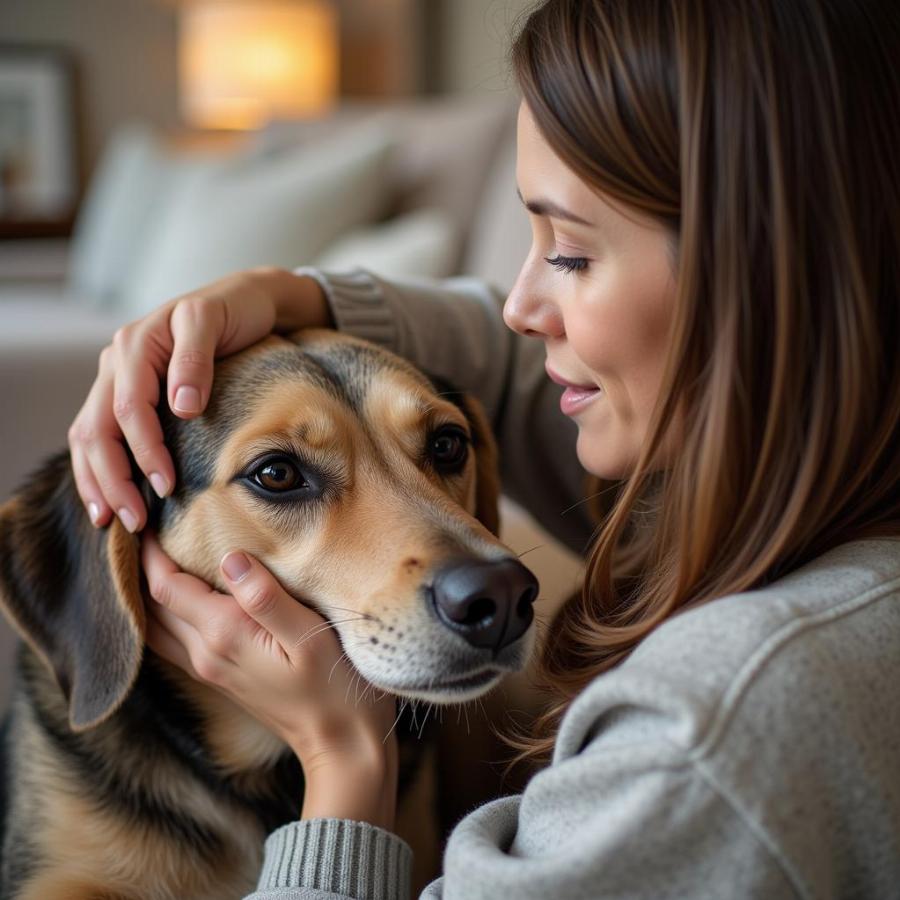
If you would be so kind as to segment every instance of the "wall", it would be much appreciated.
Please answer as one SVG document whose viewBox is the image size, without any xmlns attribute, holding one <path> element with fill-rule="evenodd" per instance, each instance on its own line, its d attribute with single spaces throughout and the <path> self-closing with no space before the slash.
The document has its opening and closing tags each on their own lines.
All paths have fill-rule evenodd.
<svg viewBox="0 0 900 900">
<path fill-rule="evenodd" d="M 176 29 L 174 10 L 170 6 L 151 0 L 0 0 L 0 42 L 52 43 L 71 50 L 76 57 L 79 73 L 78 88 L 83 171 L 89 171 L 96 159 L 103 141 L 116 125 L 129 119 L 141 118 L 168 129 L 178 123 L 175 67 Z"/>
<path fill-rule="evenodd" d="M 78 59 L 83 173 L 91 170 L 109 133 L 118 125 L 130 119 L 143 119 L 165 129 L 178 127 L 176 55 L 176 13 L 179 0 L 0 0 L 0 42 L 53 43 L 71 49 Z M 431 92 L 492 92 L 509 88 L 504 55 L 514 18 L 534 0 L 340 0 L 345 41 L 358 52 L 344 66 L 343 78 L 352 93 L 398 90 L 418 82 Z M 359 62 L 366 46 L 365 37 L 378 27 L 394 41 L 379 67 L 374 59 Z M 415 31 L 426 34 L 428 44 L 416 58 L 413 49 Z"/>
<path fill-rule="evenodd" d="M 506 59 L 506 54 L 515 23 L 524 12 L 538 4 L 536 0 L 441 0 L 439 45 L 441 57 L 441 87 L 443 91 L 486 93 L 513 89 Z"/>
</svg>

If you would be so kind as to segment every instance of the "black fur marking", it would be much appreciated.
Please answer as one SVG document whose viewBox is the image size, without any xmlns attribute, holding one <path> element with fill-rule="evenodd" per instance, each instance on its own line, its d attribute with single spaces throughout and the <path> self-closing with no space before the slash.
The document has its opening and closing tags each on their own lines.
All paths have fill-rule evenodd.
<svg viewBox="0 0 900 900">
<path fill-rule="evenodd" d="M 364 391 L 360 388 L 368 381 L 369 370 L 361 363 L 369 349 L 352 346 L 340 346 L 320 352 L 304 348 L 298 358 L 303 360 L 304 373 L 308 376 L 312 375 L 314 383 L 359 414 Z M 282 362 L 277 357 L 270 362 Z M 349 371 L 353 372 L 352 377 L 346 377 Z"/>
</svg>

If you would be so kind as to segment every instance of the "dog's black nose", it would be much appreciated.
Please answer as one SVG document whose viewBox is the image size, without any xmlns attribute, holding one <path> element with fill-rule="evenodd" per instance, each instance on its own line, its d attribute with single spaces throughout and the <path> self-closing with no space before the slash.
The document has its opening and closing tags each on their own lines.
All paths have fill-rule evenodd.
<svg viewBox="0 0 900 900">
<path fill-rule="evenodd" d="M 432 597 L 438 617 L 446 625 L 461 635 L 472 646 L 480 648 L 493 648 L 495 652 L 512 643 L 526 631 L 533 619 L 533 603 L 538 593 L 539 587 L 536 577 L 516 559 L 486 560 L 466 559 L 454 561 L 436 572 L 432 589 Z"/>
</svg>

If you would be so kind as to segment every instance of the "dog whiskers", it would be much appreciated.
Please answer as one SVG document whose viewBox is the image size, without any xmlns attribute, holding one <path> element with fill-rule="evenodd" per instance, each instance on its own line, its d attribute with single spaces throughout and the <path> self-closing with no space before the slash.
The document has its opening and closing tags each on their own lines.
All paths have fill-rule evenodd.
<svg viewBox="0 0 900 900">
<path fill-rule="evenodd" d="M 357 614 L 363 618 L 370 619 L 379 622 L 379 624 L 383 624 L 382 620 L 377 616 L 373 614 L 357 610 L 342 607 L 330 604 L 315 603 L 313 608 L 318 609 L 333 609 Z"/>
<path fill-rule="evenodd" d="M 306 631 L 294 645 L 294 649 L 299 648 L 306 641 L 319 634 L 330 629 L 336 628 L 338 625 L 365 619 L 362 615 L 341 620 L 335 620 L 327 622 L 321 625 L 316 626 Z"/>
<path fill-rule="evenodd" d="M 423 719 L 422 725 L 419 730 L 417 739 L 421 741 L 427 719 L 429 714 L 434 707 L 434 703 L 429 703 L 425 715 Z"/>
<path fill-rule="evenodd" d="M 356 670 L 352 675 L 348 683 L 347 689 L 345 695 L 345 703 L 349 703 L 349 693 L 360 673 Z"/>
<path fill-rule="evenodd" d="M 327 683 L 330 684 L 335 668 L 345 659 L 349 660 L 348 654 L 345 650 L 332 667 L 328 676 Z"/>
<path fill-rule="evenodd" d="M 388 739 L 402 716 L 405 709 L 408 701 L 404 699 L 401 703 L 399 711 L 391 727 L 383 740 L 384 744 Z"/>
</svg>

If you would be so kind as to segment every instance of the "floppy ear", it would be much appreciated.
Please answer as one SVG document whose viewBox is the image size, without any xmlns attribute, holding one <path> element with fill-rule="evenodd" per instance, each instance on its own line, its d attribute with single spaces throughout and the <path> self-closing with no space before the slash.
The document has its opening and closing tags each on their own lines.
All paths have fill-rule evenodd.
<svg viewBox="0 0 900 900">
<path fill-rule="evenodd" d="M 493 433 L 481 403 L 471 395 L 461 393 L 458 397 L 457 401 L 466 416 L 472 431 L 473 443 L 476 459 L 476 517 L 494 536 L 499 536 L 499 504 L 500 486 L 498 452 Z"/>
<path fill-rule="evenodd" d="M 145 615 L 140 585 L 139 540 L 116 519 L 107 529 L 97 530 L 91 524 L 76 491 L 68 453 L 52 458 L 28 480 L 24 488 L 0 509 L 0 607 L 27 643 L 52 670 L 69 704 L 69 723 L 74 732 L 94 727 L 112 715 L 130 692 L 139 671 L 144 645 Z"/>
</svg>

